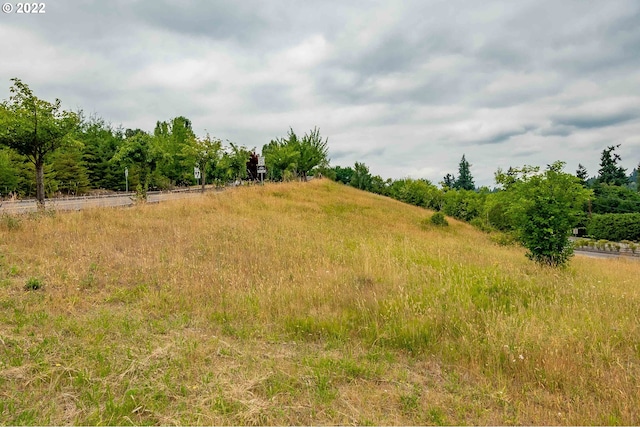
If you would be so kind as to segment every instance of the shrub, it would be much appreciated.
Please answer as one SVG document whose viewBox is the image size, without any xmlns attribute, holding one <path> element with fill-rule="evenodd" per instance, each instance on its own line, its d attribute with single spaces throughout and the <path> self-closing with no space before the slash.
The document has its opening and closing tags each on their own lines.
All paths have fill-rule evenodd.
<svg viewBox="0 0 640 427">
<path fill-rule="evenodd" d="M 587 226 L 587 230 L 588 234 L 592 235 L 597 239 L 605 239 L 613 241 L 632 240 L 636 241 L 640 239 L 640 213 L 625 213 L 623 214 L 609 214 L 593 215 Z"/>
<path fill-rule="evenodd" d="M 512 232 L 499 232 L 490 236 L 491 240 L 495 243 L 501 246 L 510 246 L 518 244 L 518 239 L 516 234 Z"/>
<path fill-rule="evenodd" d="M 480 215 L 483 208 L 485 196 L 470 190 L 451 190 L 444 193 L 443 211 L 448 215 L 467 222 Z"/>
<path fill-rule="evenodd" d="M 492 226 L 485 220 L 484 220 L 479 217 L 478 217 L 471 219 L 470 224 L 476 228 L 486 233 L 488 233 L 494 230 Z"/>
<path fill-rule="evenodd" d="M 590 246 L 590 241 L 586 239 L 576 239 L 578 240 L 574 241 L 574 247 L 581 247 Z"/>
<path fill-rule="evenodd" d="M 436 212 L 431 216 L 430 220 L 431 224 L 438 226 L 447 226 L 449 225 L 447 219 L 446 221 L 445 215 L 441 212 Z"/>
<path fill-rule="evenodd" d="M 564 162 L 556 162 L 549 166 L 544 173 L 540 173 L 539 168 L 524 167 L 520 170 L 511 170 L 510 174 L 497 173 L 496 182 L 505 186 L 505 193 L 508 203 L 506 211 L 512 220 L 521 242 L 528 250 L 527 257 L 541 264 L 552 266 L 564 266 L 572 255 L 573 247 L 568 236 L 571 229 L 577 225 L 583 213 L 583 207 L 591 192 L 582 187 L 577 178 L 562 171 Z"/>
</svg>

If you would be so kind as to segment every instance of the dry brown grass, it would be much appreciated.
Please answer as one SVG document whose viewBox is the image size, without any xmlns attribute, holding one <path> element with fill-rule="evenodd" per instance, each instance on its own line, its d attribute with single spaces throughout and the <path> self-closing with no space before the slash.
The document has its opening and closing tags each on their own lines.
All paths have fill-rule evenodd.
<svg viewBox="0 0 640 427">
<path fill-rule="evenodd" d="M 522 248 L 497 246 L 485 235 L 454 219 L 446 229 L 422 225 L 428 211 L 323 180 L 238 189 L 194 199 L 123 209 L 101 209 L 0 221 L 0 424 L 634 424 L 640 423 L 640 317 L 639 262 L 575 257 L 565 271 L 539 267 L 526 260 Z M 24 291 L 25 282 L 34 277 L 44 284 L 40 291 Z"/>
</svg>

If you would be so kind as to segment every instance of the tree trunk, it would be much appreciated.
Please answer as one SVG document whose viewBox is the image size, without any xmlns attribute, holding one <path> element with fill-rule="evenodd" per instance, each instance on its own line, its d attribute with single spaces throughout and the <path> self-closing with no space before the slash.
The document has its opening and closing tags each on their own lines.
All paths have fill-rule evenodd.
<svg viewBox="0 0 640 427">
<path fill-rule="evenodd" d="M 36 175 L 36 194 L 38 209 L 43 209 L 45 205 L 44 180 L 44 163 L 41 159 L 37 159 L 35 163 Z"/>
<path fill-rule="evenodd" d="M 206 179 L 206 165 L 203 165 L 201 172 L 201 190 L 204 194 L 205 191 Z"/>
</svg>

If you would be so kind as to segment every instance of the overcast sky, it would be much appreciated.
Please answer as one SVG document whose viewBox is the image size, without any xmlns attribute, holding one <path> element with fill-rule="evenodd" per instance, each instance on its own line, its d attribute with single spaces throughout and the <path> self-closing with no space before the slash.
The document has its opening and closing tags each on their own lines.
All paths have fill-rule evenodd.
<svg viewBox="0 0 640 427">
<path fill-rule="evenodd" d="M 45 1 L 45 14 L 15 14 L 0 13 L 0 99 L 7 99 L 12 76 L 24 80 L 41 99 L 61 99 L 65 108 L 94 113 L 115 125 L 152 131 L 156 122 L 182 115 L 191 119 L 197 135 L 205 133 L 259 150 L 273 138 L 285 136 L 290 126 L 300 135 L 316 126 L 328 140 L 332 165 L 348 166 L 359 160 L 383 178 L 426 178 L 438 183 L 446 173 L 456 173 L 461 156 L 465 153 L 477 185 L 493 185 L 493 174 L 498 167 L 549 164 L 556 160 L 567 161 L 567 171 L 574 172 L 580 162 L 595 176 L 603 148 L 618 143 L 623 166 L 630 172 L 640 161 L 640 1 L 537 0 L 499 1 L 279 1 L 50 1 Z"/>
</svg>

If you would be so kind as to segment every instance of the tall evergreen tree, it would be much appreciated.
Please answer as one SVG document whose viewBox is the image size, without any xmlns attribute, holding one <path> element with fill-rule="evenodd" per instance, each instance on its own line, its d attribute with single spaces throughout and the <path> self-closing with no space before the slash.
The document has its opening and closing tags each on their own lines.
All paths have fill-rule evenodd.
<svg viewBox="0 0 640 427">
<path fill-rule="evenodd" d="M 443 181 L 441 184 L 444 188 L 454 189 L 456 181 L 455 176 L 451 174 L 446 174 L 448 175 L 444 176 Z"/>
<path fill-rule="evenodd" d="M 77 195 L 86 193 L 90 189 L 90 184 L 86 167 L 82 159 L 82 152 L 76 147 L 66 147 L 53 154 L 51 163 L 52 168 L 55 172 L 55 179 L 57 182 L 57 190 L 67 194 Z"/>
<path fill-rule="evenodd" d="M 106 123 L 103 119 L 96 116 L 93 116 L 87 119 L 83 119 L 79 129 L 75 136 L 84 146 L 82 160 L 86 166 L 88 176 L 91 188 L 97 189 L 124 190 L 125 186 L 124 166 L 111 161 L 118 149 L 123 145 L 124 139 L 124 135 L 121 129 L 113 129 L 110 124 Z"/>
<path fill-rule="evenodd" d="M 615 146 L 610 146 L 602 152 L 601 159 L 598 181 L 599 183 L 617 186 L 625 186 L 628 182 L 628 178 L 626 175 L 626 169 L 618 166 L 618 162 L 622 159 L 619 155 L 613 152 L 621 146 L 619 144 Z"/>
<path fill-rule="evenodd" d="M 581 164 L 579 164 L 577 169 L 576 172 L 576 177 L 580 179 L 582 185 L 585 187 L 587 186 L 588 174 L 588 173 L 585 167 Z"/>
<path fill-rule="evenodd" d="M 462 158 L 459 164 L 458 178 L 455 182 L 454 188 L 458 189 L 471 190 L 475 190 L 475 185 L 470 170 L 470 165 L 463 154 Z"/>
</svg>

